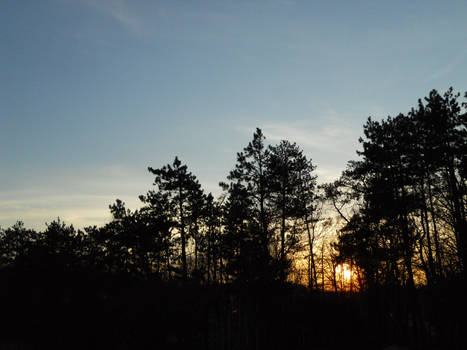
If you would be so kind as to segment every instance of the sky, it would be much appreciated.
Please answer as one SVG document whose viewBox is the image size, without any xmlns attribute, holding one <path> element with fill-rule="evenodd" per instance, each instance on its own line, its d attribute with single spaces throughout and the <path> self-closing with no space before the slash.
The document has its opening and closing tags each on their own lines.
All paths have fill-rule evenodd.
<svg viewBox="0 0 467 350">
<path fill-rule="evenodd" d="M 355 159 L 363 124 L 369 116 L 378 119 L 408 111 L 433 89 L 443 92 L 451 86 L 460 93 L 467 90 L 467 1 L 401 1 L 185 0 L 160 1 L 154 0 L 1 0 L 0 5 L 0 226 L 5 228 L 22 219 L 27 227 L 40 229 L 57 217 L 80 228 L 90 225 L 101 225 L 110 219 L 108 205 L 120 197 L 132 210 L 139 206 L 138 196 L 151 189 L 153 180 L 146 167 L 160 168 L 178 156 L 198 178 L 206 191 L 221 194 L 218 185 L 235 165 L 236 154 L 248 144 L 256 127 L 262 128 L 269 144 L 285 139 L 298 144 L 317 167 L 318 182 L 336 180 L 349 159 Z"/>
</svg>

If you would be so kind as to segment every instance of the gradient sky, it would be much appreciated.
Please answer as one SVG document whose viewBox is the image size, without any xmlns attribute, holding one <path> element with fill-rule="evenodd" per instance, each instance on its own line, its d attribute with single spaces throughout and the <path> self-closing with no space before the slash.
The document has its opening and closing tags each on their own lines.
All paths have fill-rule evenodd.
<svg viewBox="0 0 467 350">
<path fill-rule="evenodd" d="M 260 126 L 271 143 L 286 139 L 297 142 L 315 162 L 320 183 L 335 179 L 355 155 L 364 122 L 369 115 L 377 119 L 407 111 L 432 89 L 444 91 L 450 86 L 461 93 L 467 89 L 467 1 L 341 1 L 233 0 L 229 1 L 51 0 L 0 0 L 0 226 L 5 228 L 21 218 L 28 227 L 40 228 L 58 216 L 78 227 L 106 222 L 109 218 L 108 205 L 120 197 L 131 209 L 138 206 L 137 196 L 152 188 L 152 179 L 146 167 L 158 167 L 171 162 L 176 154 L 199 179 L 206 190 L 219 194 L 218 184 L 235 165 L 235 156 L 250 140 L 256 126 Z"/>
</svg>

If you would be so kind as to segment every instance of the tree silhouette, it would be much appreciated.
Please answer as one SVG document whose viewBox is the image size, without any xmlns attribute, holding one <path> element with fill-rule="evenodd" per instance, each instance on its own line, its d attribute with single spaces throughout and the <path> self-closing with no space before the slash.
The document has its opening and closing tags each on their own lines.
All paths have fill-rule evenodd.
<svg viewBox="0 0 467 350">
<path fill-rule="evenodd" d="M 452 262 L 442 258 L 449 249 L 446 244 L 453 233 L 460 264 L 454 264 L 462 267 L 464 258 L 465 202 L 465 178 L 462 172 L 462 161 L 467 142 L 465 118 L 457 101 L 458 95 L 454 95 L 451 88 L 442 96 L 432 90 L 424 105 L 420 99 L 417 109 L 413 109 L 406 115 L 401 114 L 394 118 L 389 117 L 381 122 L 374 121 L 370 118 L 364 127 L 365 139 L 360 139 L 364 150 L 359 153 L 363 160 L 350 163 L 339 183 L 327 187 L 328 198 L 332 199 L 336 209 L 343 216 L 336 204 L 336 198 L 348 191 L 350 200 L 360 201 L 358 216 L 353 220 L 346 219 L 348 223 L 342 232 L 341 249 L 349 255 L 349 242 L 354 242 L 355 252 L 363 250 L 362 242 L 366 245 L 365 261 L 369 260 L 368 249 L 371 242 L 373 252 L 380 251 L 374 257 L 379 272 L 387 276 L 383 280 L 399 281 L 404 284 L 414 285 L 413 267 L 419 267 L 424 271 L 428 283 L 434 283 L 452 272 Z M 348 238 L 350 232 L 364 235 L 356 240 Z M 451 227 L 451 233 L 442 228 Z M 364 238 L 370 234 L 374 239 Z"/>
<path fill-rule="evenodd" d="M 187 166 L 182 164 L 176 156 L 173 164 L 164 166 L 158 169 L 148 168 L 149 171 L 156 176 L 154 182 L 160 192 L 167 194 L 167 198 L 170 202 L 172 211 L 171 216 L 177 223 L 181 241 L 181 261 L 183 278 L 186 280 L 188 276 L 187 250 L 187 241 L 190 231 L 186 229 L 190 227 L 193 235 L 196 228 L 198 218 L 196 202 L 202 195 L 202 191 L 199 183 L 194 175 L 187 170 Z"/>
<path fill-rule="evenodd" d="M 289 264 L 287 261 L 287 252 L 296 248 L 299 240 L 295 234 L 294 230 L 290 230 L 290 225 L 296 226 L 299 219 L 303 219 L 305 223 L 310 244 L 312 240 L 310 229 L 310 220 L 315 199 L 314 190 L 316 182 L 316 176 L 311 175 L 315 168 L 309 160 L 308 161 L 298 146 L 287 141 L 281 141 L 279 145 L 269 146 L 268 169 L 268 179 L 271 192 L 271 210 L 279 221 L 280 233 L 280 251 L 279 260 L 281 264 L 281 280 L 285 282 L 286 272 L 286 268 Z M 286 242 L 286 232 L 288 232 L 288 238 Z"/>
<path fill-rule="evenodd" d="M 269 182 L 268 161 L 270 152 L 264 144 L 264 136 L 261 130 L 257 128 L 252 141 L 244 148 L 243 152 L 237 153 L 237 162 L 234 169 L 230 173 L 227 178 L 230 182 L 229 184 L 223 183 L 219 184 L 228 192 L 227 202 L 224 207 L 226 219 L 227 233 L 227 251 L 231 272 L 247 280 L 269 279 L 274 277 L 277 266 L 270 254 L 269 246 L 271 242 L 272 232 L 269 226 L 271 221 L 270 202 L 272 193 Z"/>
</svg>

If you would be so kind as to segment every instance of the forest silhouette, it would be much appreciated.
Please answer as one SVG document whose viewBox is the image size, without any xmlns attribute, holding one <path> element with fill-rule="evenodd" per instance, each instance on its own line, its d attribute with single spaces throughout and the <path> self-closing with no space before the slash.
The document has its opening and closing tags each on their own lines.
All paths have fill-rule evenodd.
<svg viewBox="0 0 467 350">
<path fill-rule="evenodd" d="M 107 224 L 78 230 L 57 218 L 41 231 L 26 228 L 22 222 L 0 230 L 0 302 L 1 317 L 0 349 L 76 348 L 119 349 L 159 348 L 164 349 L 334 349 L 344 348 L 379 349 L 395 344 L 414 349 L 467 349 L 467 343 L 467 209 L 467 104 L 452 88 L 442 94 L 434 90 L 407 113 L 377 121 L 369 118 L 364 126 L 358 160 L 350 161 L 338 181 L 318 185 L 315 165 L 297 144 L 285 140 L 270 146 L 260 128 L 256 129 L 250 142 L 238 153 L 233 168 L 221 184 L 222 192 L 219 198 L 205 192 L 196 177 L 177 156 L 171 164 L 147 170 L 154 176 L 153 188 L 139 197 L 143 206 L 132 211 L 120 200 L 109 206 L 112 219 Z"/>
</svg>

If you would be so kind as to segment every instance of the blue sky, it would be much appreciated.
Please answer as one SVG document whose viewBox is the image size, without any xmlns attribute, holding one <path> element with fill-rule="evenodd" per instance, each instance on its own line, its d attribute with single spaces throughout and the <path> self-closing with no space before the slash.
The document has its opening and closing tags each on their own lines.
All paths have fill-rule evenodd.
<svg viewBox="0 0 467 350">
<path fill-rule="evenodd" d="M 256 126 L 261 127 L 271 143 L 286 139 L 297 142 L 315 162 L 320 183 L 335 179 L 355 155 L 364 122 L 369 115 L 378 119 L 407 111 L 432 89 L 444 91 L 450 86 L 461 92 L 467 90 L 467 1 L 247 1 L 33 0 L 1 0 L 0 8 L 0 226 L 7 227 L 20 218 L 30 227 L 40 228 L 58 216 L 78 227 L 103 223 L 109 219 L 108 204 L 121 197 L 132 209 L 138 206 L 137 196 L 151 188 L 152 180 L 146 167 L 159 167 L 170 162 L 177 154 L 198 177 L 206 190 L 220 193 L 217 185 L 234 166 L 236 153 L 248 143 Z"/>
</svg>

